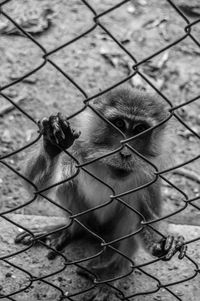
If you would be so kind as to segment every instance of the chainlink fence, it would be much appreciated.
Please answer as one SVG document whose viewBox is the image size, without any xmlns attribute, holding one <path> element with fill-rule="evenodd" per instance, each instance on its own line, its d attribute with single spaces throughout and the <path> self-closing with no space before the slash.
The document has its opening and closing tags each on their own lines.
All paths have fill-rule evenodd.
<svg viewBox="0 0 200 301">
<path fill-rule="evenodd" d="M 193 34 L 192 29 L 200 20 L 200 19 L 190 22 L 180 9 L 171 0 L 165 0 L 174 10 L 185 23 L 184 32 L 182 36 L 168 45 L 142 60 L 138 61 L 126 48 L 101 22 L 102 17 L 129 2 L 128 0 L 123 1 L 103 12 L 98 14 L 93 6 L 84 0 L 81 1 L 93 15 L 93 24 L 88 30 L 62 45 L 49 52 L 30 34 L 25 30 L 12 18 L 8 14 L 4 12 L 4 6 L 11 1 L 7 0 L 0 3 L 0 14 L 6 18 L 28 39 L 37 47 L 39 47 L 43 54 L 41 64 L 20 78 L 7 85 L 1 86 L 0 91 L 0 95 L 34 123 L 37 124 L 37 121 L 6 95 L 6 89 L 15 85 L 44 67 L 46 64 L 50 64 L 66 78 L 66 82 L 70 81 L 74 86 L 84 97 L 82 108 L 68 117 L 69 120 L 76 116 L 89 107 L 106 122 L 108 122 L 105 117 L 95 110 L 90 101 L 96 98 L 128 81 L 135 76 L 138 75 L 160 95 L 169 105 L 169 117 L 162 121 L 162 124 L 166 122 L 173 117 L 195 136 L 198 140 L 200 136 L 189 126 L 184 121 L 177 112 L 178 109 L 185 107 L 198 99 L 200 95 L 188 101 L 175 106 L 145 75 L 144 73 L 140 71 L 140 66 L 146 62 L 164 52 L 175 45 L 186 39 L 200 47 L 200 44 Z M 65 72 L 55 63 L 51 59 L 51 55 L 72 44 L 78 41 L 95 30 L 98 26 L 102 31 L 126 53 L 132 62 L 132 70 L 131 74 L 119 82 L 91 97 L 84 91 L 70 75 Z M 26 206 L 36 200 L 39 195 L 55 205 L 68 212 L 71 217 L 71 223 L 66 228 L 70 227 L 73 223 L 77 223 L 102 243 L 102 249 L 100 253 L 92 257 L 98 256 L 104 251 L 105 247 L 111 248 L 122 255 L 120 256 L 125 256 L 112 246 L 112 242 L 106 242 L 100 237 L 85 226 L 79 221 L 78 217 L 94 210 L 94 208 L 76 215 L 60 206 L 53 200 L 46 196 L 44 192 L 49 189 L 59 185 L 70 180 L 69 178 L 44 189 L 40 190 L 16 169 L 6 162 L 7 158 L 24 150 L 27 149 L 41 139 L 42 134 L 39 133 L 37 139 L 26 145 L 8 154 L 1 156 L 0 163 L 5 167 L 9 169 L 19 177 L 30 183 L 34 189 L 34 198 L 17 207 L 0 213 L 0 217 L 22 229 L 33 235 L 30 231 L 19 224 L 11 220 L 8 216 L 9 213 L 13 213 L 18 209 Z M 174 170 L 198 159 L 200 155 L 170 169 L 160 170 L 128 145 L 129 139 L 125 139 L 121 141 L 121 147 L 110 154 L 120 151 L 125 145 L 155 169 L 154 178 L 151 182 L 130 191 L 116 195 L 112 187 L 109 188 L 113 191 L 110 201 L 114 200 L 121 203 L 128 208 L 139 214 L 133 207 L 127 205 L 121 198 L 125 195 L 145 188 L 160 178 L 179 192 L 183 196 L 181 209 L 166 216 L 156 220 L 148 222 L 142 217 L 143 222 L 138 230 L 129 236 L 134 236 L 145 227 L 149 227 L 154 230 L 154 223 L 174 215 L 183 210 L 188 206 L 192 206 L 196 209 L 200 209 L 194 202 L 200 198 L 198 196 L 192 199 L 183 191 L 165 177 L 165 173 Z M 37 238 L 33 236 L 33 240 L 31 244 L 19 251 L 0 257 L 0 260 L 10 265 L 24 273 L 29 277 L 29 283 L 24 287 L 6 294 L 0 294 L 0 299 L 9 300 L 16 300 L 18 294 L 30 288 L 34 281 L 39 281 L 55 288 L 60 294 L 59 300 L 75 300 L 74 297 L 81 296 L 88 291 L 99 285 L 98 279 L 95 280 L 92 287 L 78 292 L 66 295 L 62 289 L 48 281 L 48 277 L 58 274 L 64 269 L 58 266 L 57 271 L 41 277 L 36 277 L 29 272 L 9 261 L 9 259 L 32 248 L 41 237 Z M 136 270 L 157 281 L 157 288 L 145 292 L 141 292 L 125 296 L 121 290 L 113 287 L 110 281 L 103 281 L 104 285 L 112 287 L 121 294 L 122 300 L 135 300 L 136 296 L 148 295 L 152 296 L 162 288 L 170 294 L 173 299 L 180 300 L 184 300 L 170 288 L 173 286 L 192 279 L 198 276 L 199 268 L 198 263 L 186 254 L 187 259 L 193 267 L 193 274 L 183 280 L 172 281 L 171 283 L 163 284 L 159 279 L 145 271 L 143 267 L 160 260 L 156 259 L 144 264 L 134 265 L 132 258 L 127 258 L 131 264 L 131 274 Z M 102 183 L 107 186 L 102 179 L 98 179 L 87 171 L 87 166 L 95 161 L 86 162 L 81 165 L 76 158 L 66 150 L 62 150 L 76 162 L 77 172 L 71 177 L 75 178 L 81 170 L 88 173 Z M 80 267 L 81 262 L 87 261 L 91 257 L 71 262 L 62 254 L 57 251 L 54 251 L 65 259 L 65 263 L 64 270 L 69 265 L 74 265 Z M 200 236 L 198 238 L 185 242 L 188 245 L 195 241 L 200 240 Z M 52 249 L 50 246 L 41 241 L 39 242 L 47 248 Z M 130 272 L 120 277 L 125 278 Z M 95 210 L 106 205 L 104 204 L 99 206 Z M 120 240 L 127 239 L 127 237 L 121 237 Z M 100 156 L 98 160 L 102 158 L 106 156 Z M 153 128 L 160 126 L 160 123 Z M 163 237 L 162 233 L 159 234 Z"/>
</svg>

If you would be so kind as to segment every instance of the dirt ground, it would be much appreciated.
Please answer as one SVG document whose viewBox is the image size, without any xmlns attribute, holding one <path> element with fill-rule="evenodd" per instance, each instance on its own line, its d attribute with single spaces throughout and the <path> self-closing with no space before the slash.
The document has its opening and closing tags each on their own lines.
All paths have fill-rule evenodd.
<svg viewBox="0 0 200 301">
<path fill-rule="evenodd" d="M 2 92 L 18 105 L 36 121 L 55 112 L 61 111 L 69 115 L 74 113 L 83 107 L 84 95 L 70 83 L 68 79 L 48 62 L 36 72 L 13 85 L 9 85 L 43 63 L 43 50 L 20 32 L 5 16 L 0 14 L 0 86 L 4 88 Z M 166 1 L 151 0 L 153 1 L 137 0 L 125 4 L 105 15 L 100 19 L 102 24 L 107 28 L 138 61 L 144 59 L 185 35 L 184 27 L 188 24 Z M 181 164 L 197 157 L 197 159 L 187 164 L 182 168 L 165 174 L 166 178 L 179 189 L 174 188 L 166 182 L 163 182 L 163 193 L 165 200 L 164 215 L 184 208 L 186 200 L 195 198 L 174 220 L 182 223 L 195 224 L 199 225 L 200 207 L 200 177 L 199 173 L 200 163 L 199 149 L 200 123 L 200 103 L 198 98 L 193 102 L 175 111 L 194 132 L 191 132 L 174 118 L 171 127 L 173 131 L 171 151 L 170 155 L 173 159 L 169 166 Z M 51 54 L 47 57 L 63 70 L 71 78 L 90 96 L 118 82 L 130 74 L 133 62 L 130 58 L 99 26 L 92 31 L 74 43 Z M 93 14 L 82 1 L 53 1 L 43 0 L 33 1 L 20 0 L 10 1 L 3 5 L 3 11 L 34 37 L 37 42 L 48 52 L 52 51 L 90 28 L 93 24 Z M 179 105 L 196 97 L 200 94 L 200 48 L 189 36 L 142 65 L 139 70 L 169 99 L 174 106 Z M 0 97 L 0 151 L 1 157 L 21 148 L 31 142 L 37 135 L 37 126 L 21 112 L 11 105 L 5 97 Z M 27 202 L 29 198 L 23 186 L 21 179 L 10 169 L 1 163 L 0 178 L 0 185 L 1 197 L 0 204 L 1 212 L 15 208 Z M 61 214 L 58 210 L 47 202 L 36 202 L 16 210 L 16 214 L 53 216 Z M 200 16 L 200 7 L 198 1 L 173 1 L 192 23 Z M 12 167 L 23 173 L 23 161 L 26 156 L 27 151 L 23 150 L 4 160 Z M 110 8 L 120 1 L 104 0 L 88 0 L 98 14 Z M 150 91 L 154 91 L 141 77 L 137 76 L 128 82 L 131 86 Z M 192 29 L 192 34 L 200 44 L 200 25 L 198 22 Z M 151 300 L 166 300 L 161 298 Z"/>
</svg>

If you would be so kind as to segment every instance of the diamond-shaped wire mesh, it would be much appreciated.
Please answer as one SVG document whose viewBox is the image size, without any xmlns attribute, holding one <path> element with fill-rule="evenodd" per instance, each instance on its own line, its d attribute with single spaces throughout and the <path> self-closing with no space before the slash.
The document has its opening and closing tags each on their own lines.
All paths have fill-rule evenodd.
<svg viewBox="0 0 200 301">
<path fill-rule="evenodd" d="M 154 127 L 158 127 L 171 119 L 175 119 L 191 134 L 198 140 L 200 136 L 192 127 L 188 125 L 180 115 L 179 110 L 183 108 L 187 110 L 187 106 L 193 103 L 199 99 L 200 95 L 194 97 L 177 105 L 173 100 L 166 96 L 150 78 L 141 69 L 145 64 L 177 45 L 186 40 L 200 49 L 200 43 L 193 33 L 193 28 L 200 22 L 200 18 L 191 22 L 182 11 L 179 7 L 169 0 L 165 1 L 173 12 L 178 15 L 183 25 L 184 23 L 182 34 L 171 42 L 167 42 L 163 47 L 139 60 L 137 60 L 134 54 L 134 50 L 130 51 L 126 45 L 126 41 L 120 41 L 109 29 L 109 28 L 103 20 L 105 16 L 123 8 L 130 0 L 123 1 L 99 13 L 97 7 L 88 1 L 82 0 L 82 4 L 92 17 L 91 25 L 81 34 L 77 33 L 71 40 L 63 43 L 49 51 L 35 38 L 33 33 L 29 33 L 25 26 L 20 25 L 6 10 L 7 4 L 13 0 L 0 2 L 0 14 L 5 20 L 9 21 L 12 26 L 23 38 L 32 43 L 33 47 L 37 49 L 39 58 L 33 65 L 28 68 L 26 73 L 0 87 L 0 94 L 2 98 L 16 108 L 16 109 L 38 127 L 37 119 L 29 112 L 14 101 L 12 99 L 7 92 L 9 88 L 15 89 L 19 84 L 35 75 L 48 65 L 55 70 L 60 75 L 64 76 L 67 84 L 69 83 L 82 95 L 83 99 L 80 108 L 67 117 L 71 121 L 88 107 L 107 123 L 110 122 L 92 106 L 92 100 L 121 85 L 132 80 L 137 76 L 149 87 L 151 87 L 163 100 L 169 107 L 169 116 L 159 124 Z M 61 51 L 68 49 L 72 44 L 78 47 L 80 42 L 89 35 L 99 29 L 128 59 L 130 72 L 126 77 L 94 95 L 89 96 L 85 89 L 76 81 L 76 77 L 65 71 L 67 68 L 60 63 L 55 62 L 53 56 Z M 111 186 L 112 195 L 110 200 L 107 204 L 100 205 L 96 208 L 75 215 L 67 209 L 60 206 L 52 199 L 46 196 L 45 191 L 66 182 L 70 180 L 69 178 L 55 184 L 40 191 L 34 184 L 24 177 L 23 173 L 17 168 L 13 167 L 11 163 L 6 160 L 29 148 L 41 139 L 42 135 L 39 131 L 37 137 L 29 143 L 19 148 L 1 155 L 0 160 L 1 166 L 8 169 L 18 177 L 27 181 L 31 184 L 34 190 L 33 198 L 28 200 L 26 203 L 7 210 L 1 211 L 0 217 L 13 225 L 27 231 L 29 230 L 18 223 L 13 221 L 9 216 L 10 213 L 14 213 L 18 210 L 34 202 L 38 196 L 42 197 L 48 202 L 68 212 L 71 216 L 71 223 L 65 227 L 71 227 L 72 223 L 77 223 L 93 236 L 97 237 L 101 244 L 106 242 L 102 238 L 90 230 L 79 221 L 78 217 L 87 213 L 107 205 L 114 200 L 121 203 L 128 208 L 139 214 L 135 209 L 127 205 L 121 198 L 125 195 L 145 188 L 153 183 L 160 177 L 165 183 L 182 195 L 182 204 L 181 208 L 159 219 L 162 220 L 175 215 L 190 206 L 196 210 L 200 209 L 196 202 L 200 198 L 198 196 L 191 198 L 165 175 L 199 159 L 198 155 L 171 168 L 160 170 L 149 161 L 128 145 L 129 139 L 124 139 L 121 143 L 121 147 L 113 152 L 120 152 L 122 147 L 126 146 L 133 152 L 142 158 L 154 168 L 154 178 L 151 182 L 123 193 L 117 195 Z M 0 261 L 2 261 L 27 277 L 26 285 L 19 289 L 5 294 L 0 294 L 0 299 L 9 300 L 16 300 L 18 294 L 30 288 L 35 281 L 39 281 L 53 288 L 58 291 L 60 295 L 60 299 L 75 300 L 73 297 L 82 295 L 86 290 L 66 295 L 62 289 L 48 280 L 49 276 L 58 274 L 72 264 L 79 267 L 81 263 L 93 257 L 76 260 L 71 262 L 62 254 L 57 252 L 65 261 L 65 265 L 57 268 L 57 270 L 44 276 L 35 276 L 21 267 L 17 265 L 10 259 L 34 247 L 36 238 L 31 244 L 17 252 L 12 252 L 0 257 Z M 147 292 L 138 292 L 125 297 L 122 291 L 121 294 L 123 300 L 134 300 L 134 297 L 141 295 L 152 295 L 161 289 L 165 289 L 175 300 L 184 300 L 172 290 L 171 286 L 187 281 L 196 277 L 199 271 L 198 262 L 195 262 L 190 256 L 186 255 L 186 258 L 192 266 L 193 274 L 182 279 L 163 284 L 161 280 L 145 271 L 145 267 L 152 264 L 158 260 L 153 260 L 145 264 L 135 265 L 131 258 L 126 259 L 130 261 L 131 269 L 122 278 L 136 270 L 157 282 L 157 287 L 152 289 Z M 88 172 L 87 167 L 92 161 L 80 164 L 77 159 L 68 150 L 62 150 L 75 161 L 77 170 L 73 177 L 76 177 L 80 171 L 88 173 L 102 183 L 107 186 L 104 182 Z M 143 223 L 138 231 L 130 234 L 130 236 L 134 236 L 145 227 L 154 228 L 154 223 L 159 220 L 148 222 L 143 219 Z M 200 237 L 186 242 L 188 245 L 200 239 Z M 109 242 L 106 247 L 113 249 L 119 253 Z M 52 248 L 45 243 L 40 241 L 42 245 L 49 249 Z M 105 246 L 103 244 L 101 250 L 96 256 L 99 256 L 104 250 Z M 112 153 L 97 158 L 99 160 L 114 153 Z M 112 287 L 111 283 L 105 281 L 105 285 Z M 127 239 L 127 237 L 121 237 L 120 240 Z M 99 283 L 94 283 L 95 287 Z M 123 253 L 122 256 L 126 257 Z"/>
</svg>

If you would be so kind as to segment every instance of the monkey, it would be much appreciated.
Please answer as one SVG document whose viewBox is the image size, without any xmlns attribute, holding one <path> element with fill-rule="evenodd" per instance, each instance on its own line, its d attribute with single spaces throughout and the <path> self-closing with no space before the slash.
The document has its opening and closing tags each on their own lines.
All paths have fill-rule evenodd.
<svg viewBox="0 0 200 301">
<path fill-rule="evenodd" d="M 43 136 L 41 143 L 30 155 L 26 165 L 25 177 L 35 185 L 42 195 L 50 197 L 52 190 L 47 188 L 56 183 L 62 182 L 55 186 L 55 197 L 61 206 L 66 209 L 66 222 L 58 225 L 51 225 L 31 230 L 35 238 L 45 236 L 53 232 L 51 246 L 58 252 L 63 252 L 67 245 L 76 238 L 86 234 L 85 227 L 81 227 L 80 223 L 102 238 L 101 245 L 104 250 L 99 256 L 89 261 L 86 266 L 101 282 L 120 275 L 129 270 L 130 261 L 126 258 L 132 258 L 140 245 L 154 256 L 163 260 L 170 260 L 175 253 L 179 252 L 179 259 L 183 258 L 186 254 L 187 247 L 182 236 L 175 236 L 168 234 L 166 224 L 162 221 L 147 224 L 159 218 L 162 210 L 161 180 L 155 173 L 155 167 L 159 170 L 163 169 L 168 156 L 166 149 L 169 143 L 166 120 L 169 113 L 162 99 L 155 95 L 126 86 L 122 86 L 111 90 L 92 100 L 85 110 L 79 114 L 76 129 L 72 128 L 67 117 L 60 113 L 42 119 L 39 123 L 40 132 Z M 17 234 L 16 243 L 30 243 L 33 238 L 27 231 Z M 95 300 L 108 300 L 100 287 L 95 296 L 102 294 L 102 299 L 91 299 Z M 70 223 L 70 212 L 77 217 L 78 222 Z M 51 250 L 48 255 L 49 260 L 55 258 L 57 253 Z M 28 183 L 28 190 L 33 193 L 33 186 Z M 165 235 L 160 237 L 159 230 Z M 128 142 L 123 143 L 127 138 Z"/>
</svg>

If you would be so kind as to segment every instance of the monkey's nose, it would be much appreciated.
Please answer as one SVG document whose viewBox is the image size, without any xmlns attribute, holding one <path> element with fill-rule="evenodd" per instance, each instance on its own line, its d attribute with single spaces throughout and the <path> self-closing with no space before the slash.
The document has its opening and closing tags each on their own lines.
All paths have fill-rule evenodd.
<svg viewBox="0 0 200 301">
<path fill-rule="evenodd" d="M 122 159 L 130 159 L 131 155 L 131 151 L 130 153 L 129 149 L 125 148 L 120 151 L 120 155 Z"/>
</svg>

